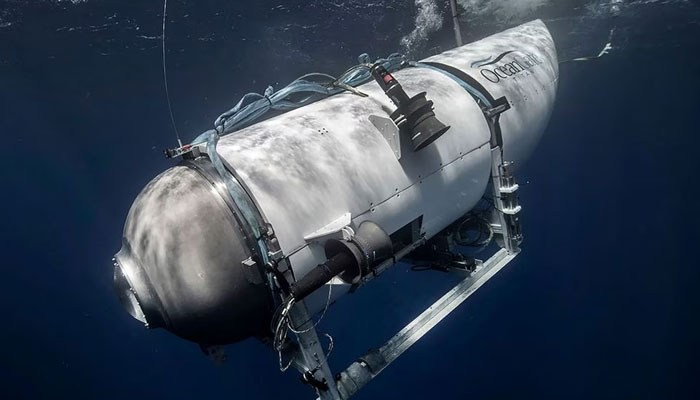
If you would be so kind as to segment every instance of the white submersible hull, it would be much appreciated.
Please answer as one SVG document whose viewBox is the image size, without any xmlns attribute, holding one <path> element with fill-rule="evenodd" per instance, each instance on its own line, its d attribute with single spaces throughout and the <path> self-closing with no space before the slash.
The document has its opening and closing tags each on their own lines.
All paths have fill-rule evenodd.
<svg viewBox="0 0 700 400">
<path fill-rule="evenodd" d="M 284 279 L 293 284 L 328 259 L 328 240 L 351 242 L 361 223 L 370 220 L 391 237 L 395 259 L 401 233 L 413 229 L 412 236 L 428 240 L 475 207 L 485 193 L 492 178 L 494 155 L 518 165 L 531 154 L 546 126 L 554 104 L 558 77 L 558 62 L 552 38 L 542 21 L 535 21 L 435 56 L 391 74 L 410 96 L 422 92 L 434 103 L 435 117 L 450 129 L 419 151 L 411 147 L 413 137 L 398 129 L 390 115 L 397 108 L 374 81 L 356 88 L 368 97 L 345 92 L 275 117 L 220 138 L 216 150 L 261 224 L 251 228 L 238 199 L 233 200 L 202 146 L 200 156 L 187 159 L 154 178 L 137 197 L 127 217 L 122 248 L 115 257 L 115 286 L 129 313 L 151 327 L 162 327 L 193 342 L 211 344 L 232 343 L 251 336 L 269 337 L 271 316 L 280 298 L 276 288 Z M 348 292 L 367 269 L 344 275 L 332 279 L 334 299 Z M 310 313 L 325 307 L 327 290 L 322 288 L 305 299 Z"/>
</svg>

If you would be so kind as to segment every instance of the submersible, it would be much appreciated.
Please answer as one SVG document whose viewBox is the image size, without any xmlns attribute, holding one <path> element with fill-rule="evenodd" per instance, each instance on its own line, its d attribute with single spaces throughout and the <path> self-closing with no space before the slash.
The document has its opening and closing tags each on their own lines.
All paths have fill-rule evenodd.
<svg viewBox="0 0 700 400">
<path fill-rule="evenodd" d="M 494 193 L 496 204 L 490 223 L 506 253 L 517 253 L 520 240 L 517 195 L 512 173 L 531 155 L 548 122 L 554 104 L 558 77 L 558 63 L 553 40 L 542 21 L 535 21 L 428 58 L 391 73 L 376 65 L 371 66 L 374 81 L 219 137 L 215 148 L 202 143 L 188 147 L 180 162 L 154 178 L 136 198 L 126 219 L 121 250 L 115 255 L 115 289 L 128 312 L 151 328 L 163 328 L 183 338 L 207 346 L 232 343 L 254 336 L 267 341 L 277 339 L 274 323 L 286 309 L 293 326 L 296 311 L 297 329 L 334 300 L 359 287 L 365 281 L 445 232 L 477 205 L 485 194 Z M 322 398 L 344 398 L 353 393 L 347 382 L 359 387 L 358 369 L 365 368 L 372 377 L 369 357 L 354 370 L 335 378 L 329 376 L 327 362 L 304 354 L 293 359 Z M 305 331 L 289 346 L 306 349 L 314 344 Z M 223 173 L 213 160 L 220 160 Z"/>
</svg>

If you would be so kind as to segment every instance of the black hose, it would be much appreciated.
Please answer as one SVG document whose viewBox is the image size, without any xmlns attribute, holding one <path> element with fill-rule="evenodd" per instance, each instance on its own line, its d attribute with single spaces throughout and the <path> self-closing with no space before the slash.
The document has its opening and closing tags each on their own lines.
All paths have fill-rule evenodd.
<svg viewBox="0 0 700 400">
<path fill-rule="evenodd" d="M 358 269 L 355 259 L 348 252 L 340 252 L 328 260 L 324 263 L 320 264 L 313 269 L 301 279 L 290 286 L 290 292 L 294 299 L 299 300 L 304 298 L 328 282 L 334 277 L 342 272 L 351 268 Z"/>
</svg>

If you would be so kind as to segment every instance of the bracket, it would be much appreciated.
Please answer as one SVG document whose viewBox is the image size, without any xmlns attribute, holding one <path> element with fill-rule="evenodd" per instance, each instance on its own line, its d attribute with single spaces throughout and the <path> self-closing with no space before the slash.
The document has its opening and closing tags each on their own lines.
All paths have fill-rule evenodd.
<svg viewBox="0 0 700 400">
<path fill-rule="evenodd" d="M 304 240 L 308 242 L 321 241 L 332 237 L 336 237 L 339 239 L 348 239 L 354 235 L 354 233 L 350 227 L 352 222 L 351 213 L 348 212 L 315 231 L 305 236 Z"/>
<path fill-rule="evenodd" d="M 368 119 L 382 135 L 391 148 L 398 161 L 401 157 L 401 146 L 400 129 L 392 119 L 380 116 L 370 115 Z"/>
<path fill-rule="evenodd" d="M 518 252 L 520 244 L 522 240 L 522 233 L 518 215 L 522 208 L 519 204 L 517 193 L 519 186 L 515 183 L 515 179 L 509 170 L 510 163 L 503 161 L 501 147 L 496 147 L 491 149 L 492 155 L 492 162 L 491 181 L 494 209 L 491 226 L 494 231 L 502 236 L 503 240 L 503 247 L 512 253 Z"/>
</svg>

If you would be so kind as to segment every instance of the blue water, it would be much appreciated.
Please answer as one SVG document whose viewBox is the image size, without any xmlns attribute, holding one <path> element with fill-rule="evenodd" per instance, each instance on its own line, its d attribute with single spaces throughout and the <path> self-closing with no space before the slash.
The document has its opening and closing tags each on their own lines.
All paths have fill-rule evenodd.
<svg viewBox="0 0 700 400">
<path fill-rule="evenodd" d="M 525 237 L 522 255 L 359 394 L 357 399 L 396 398 L 697 398 L 699 320 L 697 183 L 700 113 L 700 7 L 692 1 L 623 1 L 619 13 L 612 12 L 607 1 L 460 1 L 469 9 L 462 17 L 465 42 L 540 17 L 551 27 L 561 59 L 597 53 L 614 25 L 614 50 L 600 61 L 562 65 L 557 103 L 548 129 L 534 156 L 519 173 Z M 111 258 L 119 247 L 124 219 L 134 197 L 151 178 L 171 165 L 160 152 L 174 143 L 163 88 L 160 55 L 161 3 L 108 0 L 40 1 L 0 0 L 0 131 L 4 143 L 0 164 L 2 191 L 2 289 L 0 293 L 0 396 L 13 399 L 33 398 L 312 398 L 294 371 L 278 373 L 276 356 L 254 339 L 228 347 L 229 360 L 222 368 L 211 363 L 196 347 L 161 330 L 147 331 L 122 310 L 113 292 Z M 410 44 L 410 56 L 416 59 L 454 46 L 446 3 L 425 1 L 361 1 L 225 2 L 170 0 L 168 71 L 176 121 L 183 138 L 192 139 L 246 92 L 282 85 L 307 71 L 342 72 L 362 52 L 383 56 Z M 336 339 L 331 364 L 337 372 L 370 347 L 379 345 L 457 279 L 435 272 L 413 273 L 401 265 L 357 293 L 336 303 L 320 327 Z M 425 2 L 443 14 L 436 23 Z"/>
</svg>

